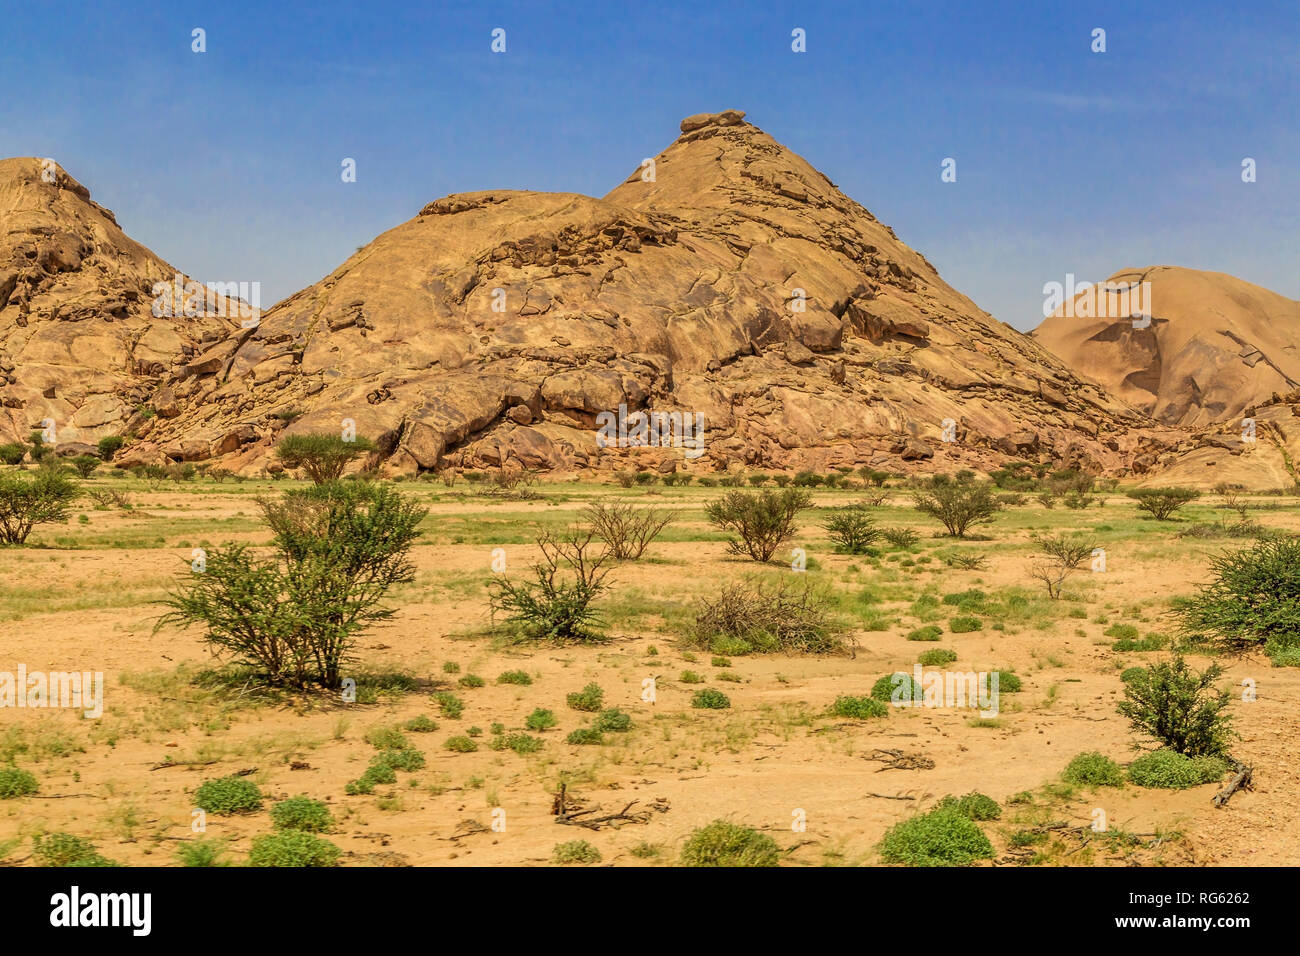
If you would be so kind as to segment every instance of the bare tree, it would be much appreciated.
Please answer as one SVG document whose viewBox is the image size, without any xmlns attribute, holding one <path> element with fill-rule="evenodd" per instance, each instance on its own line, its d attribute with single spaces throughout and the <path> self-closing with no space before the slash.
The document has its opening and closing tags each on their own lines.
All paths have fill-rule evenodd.
<svg viewBox="0 0 1300 956">
<path fill-rule="evenodd" d="M 1081 564 L 1090 557 L 1095 547 L 1094 542 L 1063 534 L 1035 536 L 1036 541 L 1042 559 L 1030 568 L 1030 572 L 1033 577 L 1043 582 L 1051 599 L 1058 599 L 1061 595 L 1064 582 L 1068 576 L 1078 570 Z"/>
</svg>

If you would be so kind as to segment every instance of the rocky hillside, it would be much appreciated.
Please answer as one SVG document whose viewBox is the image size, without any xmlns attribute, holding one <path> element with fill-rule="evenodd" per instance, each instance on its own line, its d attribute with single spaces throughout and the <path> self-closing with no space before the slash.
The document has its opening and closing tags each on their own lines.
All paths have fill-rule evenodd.
<svg viewBox="0 0 1300 956">
<path fill-rule="evenodd" d="M 55 164 L 35 158 L 0 159 L 0 444 L 24 439 L 50 422 L 61 453 L 84 451 L 100 436 L 124 433 L 146 421 L 137 408 L 152 401 L 158 415 L 179 414 L 179 407 L 157 387 L 203 346 L 220 340 L 239 322 L 207 317 L 154 317 L 154 283 L 173 283 L 178 271 L 124 234 L 111 212 L 91 200 L 89 191 Z"/>
<path fill-rule="evenodd" d="M 934 267 L 821 173 L 732 110 L 684 119 L 677 141 L 604 197 L 497 190 L 452 195 L 428 204 L 415 218 L 376 238 L 323 280 L 276 305 L 255 329 L 235 331 L 192 358 L 162 385 L 180 413 L 141 424 L 129 459 L 226 457 L 226 467 L 254 472 L 272 462 L 273 443 L 282 431 L 355 430 L 380 442 L 386 469 L 404 474 L 451 464 L 556 468 L 625 467 L 634 459 L 652 467 L 814 467 L 869 464 L 892 467 L 977 467 L 1013 456 L 1041 456 L 1106 470 L 1121 469 L 1140 449 L 1133 411 L 1076 375 L 1032 339 L 995 320 L 941 280 Z M 601 447 L 596 428 L 620 408 L 703 416 L 702 458 L 682 448 Z"/>
<path fill-rule="evenodd" d="M 1300 387 L 1300 303 L 1229 275 L 1167 266 L 1119 271 L 1107 283 L 1149 282 L 1150 320 L 1117 315 L 1095 318 L 1096 309 L 1075 309 L 1077 299 L 1065 304 L 1034 331 L 1034 338 L 1077 372 L 1101 384 L 1111 394 L 1161 422 L 1173 425 L 1206 426 L 1221 423 L 1237 424 L 1252 410 Z"/>
</svg>

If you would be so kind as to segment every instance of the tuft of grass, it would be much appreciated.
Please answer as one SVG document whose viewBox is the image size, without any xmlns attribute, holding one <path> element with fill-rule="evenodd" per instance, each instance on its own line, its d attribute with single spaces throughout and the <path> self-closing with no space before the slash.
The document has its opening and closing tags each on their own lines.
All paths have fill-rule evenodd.
<svg viewBox="0 0 1300 956">
<path fill-rule="evenodd" d="M 1183 789 L 1219 780 L 1227 768 L 1226 762 L 1220 758 L 1207 756 L 1191 757 L 1166 749 L 1160 749 L 1138 758 L 1128 767 L 1128 780 L 1141 787 L 1168 789 Z"/>
<path fill-rule="evenodd" d="M 1062 773 L 1065 782 L 1081 786 L 1100 787 L 1123 787 L 1124 775 L 1122 768 L 1113 760 L 1099 752 L 1081 752 L 1073 758 Z"/>
<path fill-rule="evenodd" d="M 906 638 L 908 641 L 931 642 L 940 640 L 943 631 L 939 626 L 931 624 L 932 625 L 926 625 L 909 633 Z"/>
<path fill-rule="evenodd" d="M 897 863 L 912 866 L 945 866 L 968 865 L 980 859 L 992 858 L 995 854 L 992 845 L 981 829 L 967 817 L 951 807 L 939 807 L 928 812 L 916 815 L 895 825 L 888 830 L 878 846 L 881 859 L 887 863 Z"/>
<path fill-rule="evenodd" d="M 530 730 L 537 731 L 543 731 L 557 726 L 557 720 L 552 711 L 548 709 L 536 708 L 525 719 L 525 727 Z"/>
<path fill-rule="evenodd" d="M 260 789 L 251 781 L 239 776 L 229 776 L 204 782 L 195 793 L 195 805 L 201 809 L 215 815 L 230 815 L 254 812 L 261 808 L 262 798 Z"/>
<path fill-rule="evenodd" d="M 757 830 L 723 820 L 717 820 L 694 831 L 684 845 L 680 855 L 681 865 L 695 867 L 775 867 L 780 863 L 781 851 L 775 840 Z"/>
<path fill-rule="evenodd" d="M 929 666 L 940 667 L 955 662 L 958 658 L 957 653 L 949 649 L 935 648 L 924 651 L 919 655 L 918 662 L 923 666 Z"/>
<path fill-rule="evenodd" d="M 601 687 L 593 682 L 586 685 L 581 691 L 570 693 L 566 696 L 567 705 L 572 709 L 584 712 L 596 712 L 602 709 L 604 693 Z"/>
<path fill-rule="evenodd" d="M 298 796 L 283 800 L 272 806 L 270 814 L 273 825 L 278 829 L 290 829 L 318 833 L 328 832 L 334 826 L 334 820 L 326 804 L 305 796 Z"/>
<path fill-rule="evenodd" d="M 247 864 L 256 867 L 334 867 L 337 863 L 342 851 L 337 845 L 312 833 L 300 830 L 287 829 L 255 838 L 252 844 Z"/>
<path fill-rule="evenodd" d="M 477 743 L 468 736 L 460 735 L 449 738 L 444 745 L 447 750 L 457 753 L 469 753 L 477 751 L 478 747 Z"/>
<path fill-rule="evenodd" d="M 527 686 L 533 683 L 532 677 L 525 671 L 521 670 L 505 671 L 496 678 L 496 684 L 505 684 Z"/>
<path fill-rule="evenodd" d="M 35 776 L 29 772 L 15 767 L 2 767 L 0 771 L 0 799 L 7 799 L 35 794 L 39 789 L 39 785 Z"/>
<path fill-rule="evenodd" d="M 558 844 L 553 848 L 552 861 L 561 865 L 599 863 L 603 859 L 600 853 L 590 842 L 583 840 L 576 840 Z"/>
<path fill-rule="evenodd" d="M 866 719 L 888 717 L 889 708 L 887 704 L 868 696 L 856 696 L 840 695 L 833 703 L 829 711 L 832 716 L 854 719 Z"/>
<path fill-rule="evenodd" d="M 712 688 L 706 688 L 696 692 L 691 701 L 691 707 L 698 709 L 725 709 L 730 708 L 731 704 L 729 697 L 720 691 Z"/>
</svg>

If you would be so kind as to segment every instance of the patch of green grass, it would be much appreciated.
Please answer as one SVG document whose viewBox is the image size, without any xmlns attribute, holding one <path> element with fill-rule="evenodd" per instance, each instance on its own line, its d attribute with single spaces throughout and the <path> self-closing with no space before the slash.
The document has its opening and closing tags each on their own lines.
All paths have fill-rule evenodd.
<svg viewBox="0 0 1300 956">
<path fill-rule="evenodd" d="M 255 838 L 252 844 L 247 864 L 256 867 L 332 867 L 336 865 L 342 852 L 337 845 L 314 834 L 300 830 L 287 829 Z"/>
<path fill-rule="evenodd" d="M 1128 780 L 1141 787 L 1167 789 L 1183 789 L 1219 780 L 1228 767 L 1224 760 L 1214 757 L 1189 757 L 1164 748 L 1144 755 L 1131 763 L 1128 769 Z"/>
<path fill-rule="evenodd" d="M 722 820 L 715 821 L 694 831 L 684 844 L 680 856 L 681 865 L 693 867 L 774 867 L 780 864 L 781 854 L 779 845 L 769 836 L 754 829 Z"/>
<path fill-rule="evenodd" d="M 909 633 L 906 638 L 908 641 L 931 642 L 940 640 L 943 630 L 939 626 L 931 624 L 932 625 L 926 625 Z"/>
<path fill-rule="evenodd" d="M 949 649 L 935 648 L 922 652 L 918 658 L 918 662 L 923 666 L 941 667 L 954 662 L 958 659 L 957 653 Z"/>
<path fill-rule="evenodd" d="M 230 815 L 254 812 L 261 808 L 262 798 L 260 789 L 251 781 L 239 776 L 228 776 L 207 781 L 200 785 L 195 794 L 195 805 L 206 812 L 216 815 Z"/>
<path fill-rule="evenodd" d="M 1099 752 L 1082 752 L 1073 758 L 1062 773 L 1065 782 L 1081 786 L 1100 787 L 1123 787 L 1124 773 L 1119 764 Z"/>
<path fill-rule="evenodd" d="M 981 630 L 983 629 L 983 623 L 979 618 L 968 615 L 961 615 L 950 618 L 948 626 L 950 632 L 955 634 L 960 633 L 968 633 Z"/>
<path fill-rule="evenodd" d="M 496 684 L 505 684 L 527 686 L 533 683 L 532 677 L 525 671 L 521 670 L 505 671 L 497 677 Z"/>
<path fill-rule="evenodd" d="M 730 709 L 731 703 L 727 695 L 718 690 L 711 688 L 706 688 L 696 692 L 691 701 L 691 707 L 698 709 Z"/>
<path fill-rule="evenodd" d="M 552 711 L 548 709 L 536 708 L 525 719 L 525 727 L 530 730 L 537 731 L 543 731 L 557 726 L 557 720 Z"/>
<path fill-rule="evenodd" d="M 474 740 L 467 736 L 460 735 L 449 738 L 444 745 L 447 750 L 458 753 L 469 753 L 477 751 L 478 745 Z"/>
<path fill-rule="evenodd" d="M 963 814 L 950 807 L 940 807 L 900 822 L 888 830 L 878 846 L 881 859 L 887 863 L 898 863 L 913 866 L 947 866 L 968 865 L 980 859 L 992 858 L 995 854 L 991 843 L 979 827 Z"/>
<path fill-rule="evenodd" d="M 334 820 L 326 804 L 305 796 L 297 796 L 280 801 L 272 806 L 270 814 L 273 825 L 278 829 L 292 829 L 318 833 L 328 832 L 334 826 Z"/>
<path fill-rule="evenodd" d="M 601 687 L 594 682 L 586 685 L 581 691 L 570 693 L 566 696 L 567 705 L 572 709 L 584 712 L 596 712 L 602 709 L 604 693 Z"/>
<path fill-rule="evenodd" d="M 558 844 L 553 848 L 552 861 L 560 865 L 579 864 L 591 864 L 601 862 L 602 857 L 599 851 L 590 843 L 584 840 L 576 840 Z"/>
<path fill-rule="evenodd" d="M 888 717 L 889 708 L 887 704 L 868 696 L 857 696 L 841 695 L 835 699 L 830 709 L 830 715 L 837 717 L 856 719 L 866 719 Z"/>
<path fill-rule="evenodd" d="M 120 865 L 101 855 L 96 847 L 87 840 L 67 833 L 55 832 L 36 837 L 33 842 L 33 854 L 42 866 L 51 867 L 112 867 Z"/>
<path fill-rule="evenodd" d="M 604 743 L 604 738 L 601 732 L 593 727 L 576 728 L 567 735 L 566 742 L 571 745 L 600 745 Z"/>
<path fill-rule="evenodd" d="M 227 867 L 231 863 L 225 859 L 226 847 L 224 841 L 202 838 L 182 842 L 177 849 L 176 858 L 181 866 L 192 868 L 217 867 Z"/>
<path fill-rule="evenodd" d="M 973 791 L 960 797 L 945 796 L 935 807 L 952 810 L 973 821 L 990 821 L 1000 819 L 1002 812 L 1001 806 L 991 798 L 977 791 Z"/>
<path fill-rule="evenodd" d="M 29 772 L 15 767 L 2 767 L 0 771 L 0 799 L 7 799 L 31 795 L 39 792 L 39 785 L 35 776 Z"/>
</svg>

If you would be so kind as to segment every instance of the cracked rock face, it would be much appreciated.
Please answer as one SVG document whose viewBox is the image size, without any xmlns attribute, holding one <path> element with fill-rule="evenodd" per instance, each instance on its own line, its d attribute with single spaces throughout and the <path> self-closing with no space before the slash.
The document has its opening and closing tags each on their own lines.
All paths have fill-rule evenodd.
<svg viewBox="0 0 1300 956">
<path fill-rule="evenodd" d="M 676 141 L 604 197 L 498 190 L 457 194 L 427 204 L 415 218 L 378 237 L 322 280 L 281 302 L 253 330 L 237 330 L 176 367 L 169 381 L 179 414 L 149 422 L 139 454 L 178 454 L 181 441 L 204 443 L 231 468 L 254 471 L 267 465 L 284 418 L 290 431 L 341 430 L 348 422 L 381 445 L 386 470 L 403 474 L 453 464 L 479 467 L 506 464 L 563 469 L 684 464 L 683 448 L 604 448 L 596 439 L 602 415 L 640 410 L 703 415 L 704 444 L 692 467 L 820 468 L 867 464 L 879 467 L 978 467 L 1024 451 L 1101 469 L 1121 468 L 1134 451 L 1133 411 L 1079 378 L 1034 341 L 995 320 L 942 281 L 932 265 L 806 162 L 731 110 L 689 117 Z M 943 442 L 947 419 L 959 423 L 960 442 Z"/>
<path fill-rule="evenodd" d="M 1033 337 L 1077 372 L 1101 384 L 1111 394 L 1163 423 L 1199 427 L 1239 420 L 1253 408 L 1300 388 L 1300 303 L 1226 274 L 1163 266 L 1117 272 L 1107 283 L 1149 282 L 1151 323 L 1114 314 L 1098 318 L 1064 306 L 1035 329 Z"/>
<path fill-rule="evenodd" d="M 225 336 L 233 323 L 213 318 L 157 318 L 153 316 L 154 283 L 173 281 L 177 270 L 122 233 L 112 213 L 91 200 L 89 191 L 55 164 L 35 158 L 0 159 L 0 443 L 27 439 L 31 431 L 52 422 L 59 452 L 77 453 L 104 436 L 124 433 L 140 420 L 136 407 L 151 404 L 161 382 L 207 342 L 215 343 Z M 180 413 L 176 397 L 166 398 L 157 413 Z"/>
</svg>

